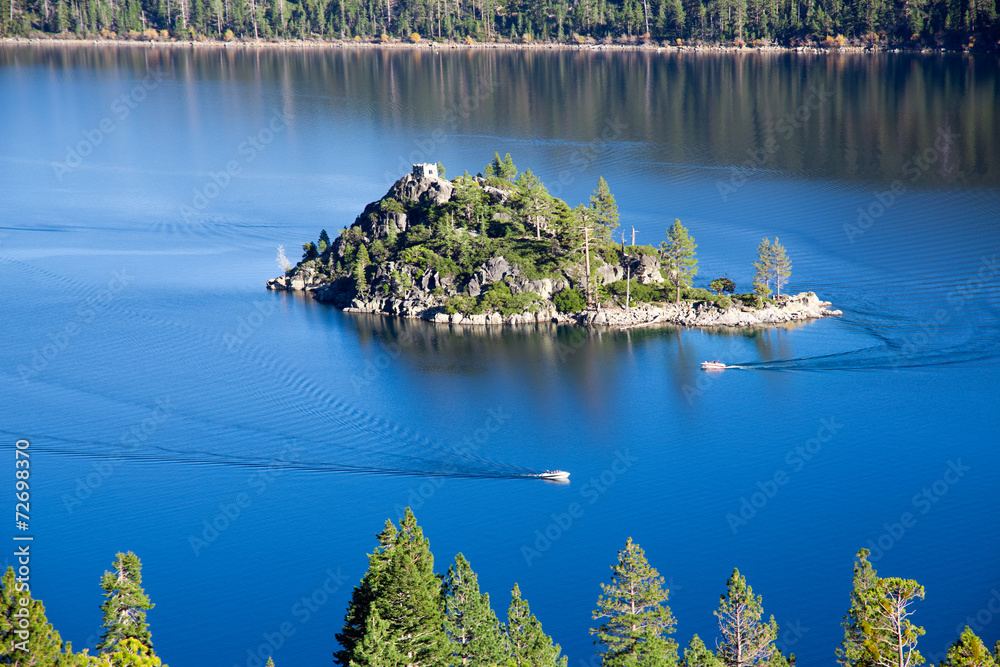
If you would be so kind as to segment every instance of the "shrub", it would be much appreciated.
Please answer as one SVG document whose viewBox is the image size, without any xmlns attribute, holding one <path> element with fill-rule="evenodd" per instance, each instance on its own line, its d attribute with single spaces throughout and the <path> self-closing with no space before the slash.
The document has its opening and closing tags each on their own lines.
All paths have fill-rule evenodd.
<svg viewBox="0 0 1000 667">
<path fill-rule="evenodd" d="M 681 289 L 682 298 L 686 300 L 703 301 L 716 301 L 719 297 L 706 289 L 700 288 L 687 287 Z"/>
<path fill-rule="evenodd" d="M 409 36 L 409 38 L 408 38 L 410 42 L 415 44 L 420 42 L 421 38 L 421 36 L 416 32 L 412 32 Z"/>
<path fill-rule="evenodd" d="M 570 313 L 582 311 L 586 305 L 586 301 L 584 296 L 579 290 L 571 288 L 564 288 L 553 295 L 552 300 L 557 310 L 561 313 Z"/>
<path fill-rule="evenodd" d="M 224 34 L 223 37 L 224 41 L 228 41 L 226 42 L 232 41 L 235 39 L 235 35 L 231 29 L 227 29 Z"/>
<path fill-rule="evenodd" d="M 509 286 L 503 282 L 495 282 L 488 286 L 480 296 L 479 303 L 481 310 L 488 310 L 497 311 L 506 316 L 517 313 L 536 310 L 536 305 L 540 298 L 536 293 L 528 293 L 512 294 Z"/>
<path fill-rule="evenodd" d="M 735 283 L 727 277 L 722 278 L 718 278 L 714 280 L 709 284 L 709 288 L 719 294 L 731 294 L 735 293 Z"/>
<path fill-rule="evenodd" d="M 747 293 L 745 294 L 737 295 L 736 299 L 741 302 L 744 306 L 757 309 L 761 308 L 763 304 L 760 296 L 754 293 Z"/>
<path fill-rule="evenodd" d="M 722 309 L 726 309 L 730 308 L 733 304 L 732 299 L 728 296 L 721 296 L 716 302 L 717 306 Z"/>
<path fill-rule="evenodd" d="M 448 314 L 453 314 L 458 313 L 465 315 L 477 314 L 482 312 L 479 302 L 475 297 L 460 295 L 456 295 L 449 298 L 447 303 L 445 309 Z"/>
</svg>

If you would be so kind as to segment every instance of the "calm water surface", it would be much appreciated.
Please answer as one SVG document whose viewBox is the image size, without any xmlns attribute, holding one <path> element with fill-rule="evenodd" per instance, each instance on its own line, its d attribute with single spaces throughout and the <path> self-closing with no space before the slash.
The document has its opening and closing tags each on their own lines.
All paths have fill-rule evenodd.
<svg viewBox="0 0 1000 667">
<path fill-rule="evenodd" d="M 0 228 L 2 433 L 32 441 L 34 587 L 54 624 L 77 649 L 94 644 L 100 628 L 100 576 L 120 549 L 140 554 L 156 650 L 171 665 L 246 665 L 269 636 L 278 665 L 328 665 L 348 599 L 384 520 L 413 505 L 443 571 L 459 550 L 469 558 L 502 615 L 515 581 L 574 666 L 591 660 L 590 613 L 617 551 L 631 535 L 667 580 L 682 645 L 696 632 L 711 643 L 716 634 L 712 611 L 733 567 L 739 567 L 784 630 L 781 644 L 807 664 L 832 664 L 848 602 L 853 553 L 873 542 L 880 575 L 916 578 L 928 591 L 915 619 L 926 627 L 923 655 L 936 661 L 971 615 L 988 646 L 1000 638 L 1000 617 L 986 608 L 1000 581 L 1000 531 L 996 528 L 1000 214 L 1000 78 L 996 58 L 804 56 L 184 49 L 6 47 L 0 49 Z M 659 243 L 669 222 L 680 217 L 700 245 L 700 285 L 726 273 L 746 290 L 759 238 L 779 235 L 794 263 L 791 289 L 814 289 L 845 312 L 842 317 L 766 331 L 475 330 L 344 314 L 297 295 L 266 293 L 279 243 L 292 255 L 323 228 L 335 234 L 416 161 L 442 161 L 451 175 L 482 170 L 496 149 L 531 169 L 572 205 L 585 200 L 603 174 L 619 201 L 623 225 L 642 243 Z M 518 471 L 551 467 L 572 470 L 573 484 L 558 486 L 517 478 Z M 717 357 L 749 367 L 710 376 L 698 371 L 698 361 Z M 569 524 L 563 516 L 574 502 L 584 511 Z M 909 511 L 916 522 L 902 530 L 894 525 Z M 453 453 L 463 442 L 475 444 L 470 457 Z"/>
</svg>

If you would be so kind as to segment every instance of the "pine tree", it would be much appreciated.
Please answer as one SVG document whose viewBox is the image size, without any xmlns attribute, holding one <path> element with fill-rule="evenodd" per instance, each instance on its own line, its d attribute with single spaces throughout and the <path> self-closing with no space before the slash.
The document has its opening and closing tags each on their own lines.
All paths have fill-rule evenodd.
<svg viewBox="0 0 1000 667">
<path fill-rule="evenodd" d="M 727 582 L 727 593 L 720 596 L 719 609 L 714 613 L 718 618 L 722 641 L 717 643 L 717 657 L 728 667 L 748 667 L 767 664 L 774 656 L 775 650 L 774 643 L 778 635 L 778 627 L 772 616 L 767 623 L 760 621 L 763 612 L 761 595 L 755 596 L 738 569 L 734 569 L 733 574 Z"/>
<path fill-rule="evenodd" d="M 697 634 L 695 634 L 684 651 L 684 657 L 682 663 L 682 667 L 722 667 L 722 663 L 708 647 L 703 642 Z"/>
<path fill-rule="evenodd" d="M 755 272 L 755 276 L 753 280 L 754 292 L 763 298 L 765 298 L 771 295 L 770 282 L 773 271 L 773 254 L 771 245 L 768 238 L 764 238 L 758 247 L 758 259 L 753 265 Z"/>
<path fill-rule="evenodd" d="M 355 269 L 355 273 L 356 289 L 359 294 L 367 294 L 368 285 L 366 277 L 366 269 L 370 262 L 370 257 L 366 247 L 363 243 L 359 247 Z"/>
<path fill-rule="evenodd" d="M 970 628 L 966 626 L 958 639 L 948 649 L 945 660 L 940 663 L 940 667 L 997 667 L 996 661 L 980 638 Z"/>
<path fill-rule="evenodd" d="M 448 640 L 444 630 L 443 602 L 439 580 L 433 571 L 433 556 L 410 508 L 406 508 L 397 530 L 389 520 L 379 537 L 379 547 L 369 557 L 369 570 L 354 591 L 342 632 L 336 636 L 343 649 L 335 654 L 335 662 L 345 666 L 368 658 L 370 651 L 364 647 L 368 633 L 377 627 L 394 641 L 396 652 L 409 667 L 435 667 L 447 664 Z M 370 618 L 374 611 L 387 626 L 383 629 Z"/>
<path fill-rule="evenodd" d="M 521 598 L 519 587 L 515 582 L 512 592 L 512 598 L 508 612 L 508 620 L 505 630 L 510 657 L 508 663 L 516 667 L 567 667 L 567 657 L 559 657 L 561 650 L 559 644 L 554 644 L 551 638 L 545 634 L 539 621 L 530 611 L 527 601 Z"/>
<path fill-rule="evenodd" d="M 680 303 L 681 286 L 690 286 L 692 280 L 697 273 L 697 261 L 695 257 L 695 250 L 697 246 L 685 227 L 680 222 L 678 218 L 668 230 L 667 241 L 660 244 L 661 257 L 665 268 L 675 282 L 676 294 L 675 302 Z"/>
<path fill-rule="evenodd" d="M 460 552 L 444 578 L 442 585 L 445 598 L 445 627 L 450 639 L 451 654 L 457 664 L 473 667 L 487 667 L 501 663 L 506 658 L 506 648 L 499 620 L 491 607 L 488 593 L 481 593 L 476 575 L 467 559 Z"/>
<path fill-rule="evenodd" d="M 850 608 L 842 622 L 845 632 L 841 647 L 836 650 L 838 662 L 842 667 L 871 667 L 871 663 L 866 655 L 865 646 L 866 639 L 865 628 L 870 626 L 873 610 L 869 601 L 877 583 L 877 574 L 867 559 L 870 552 L 866 549 L 861 549 L 857 555 L 853 570 L 853 583 Z"/>
<path fill-rule="evenodd" d="M 484 172 L 487 176 L 491 176 L 512 182 L 517 174 L 517 170 L 512 160 L 511 156 L 508 152 L 502 160 L 497 152 L 495 152 L 493 161 L 486 168 Z"/>
<path fill-rule="evenodd" d="M 589 631 L 598 636 L 598 642 L 606 648 L 601 655 L 603 665 L 607 667 L 621 667 L 632 665 L 674 664 L 677 660 L 677 643 L 665 636 L 675 631 L 676 622 L 666 603 L 669 591 L 662 588 L 664 580 L 648 562 L 642 549 L 630 537 L 618 555 L 618 562 L 612 569 L 611 584 L 601 584 L 602 594 L 598 600 L 598 609 L 593 612 L 593 619 L 609 619 L 602 625 Z"/>
<path fill-rule="evenodd" d="M 141 563 L 137 555 L 130 551 L 126 553 L 118 553 L 113 564 L 113 571 L 107 571 L 102 575 L 101 584 L 106 600 L 101 607 L 104 614 L 102 637 L 96 648 L 103 653 L 112 651 L 120 641 L 127 639 L 134 639 L 151 651 L 153 647 L 151 636 L 146 618 L 146 611 L 154 607 L 141 586 Z"/>
<path fill-rule="evenodd" d="M 791 273 L 792 265 L 786 254 L 786 250 L 779 242 L 778 236 L 775 240 L 770 249 L 770 264 L 776 290 L 776 294 L 779 298 L 781 294 L 781 287 L 786 284 Z"/>
<path fill-rule="evenodd" d="M 39 600 L 33 599 L 27 582 L 17 582 L 13 568 L 9 567 L 2 577 L 2 591 L 0 591 L 0 664 L 23 664 L 56 665 L 65 660 L 68 646 L 63 643 L 59 634 L 47 620 L 43 603 Z M 31 662 L 22 662 L 26 658 L 30 658 Z"/>
<path fill-rule="evenodd" d="M 322 254 L 326 249 L 330 247 L 331 243 L 330 238 L 326 230 L 322 229 L 320 233 L 317 246 L 320 254 Z"/>
<path fill-rule="evenodd" d="M 155 655 L 151 649 L 135 638 L 125 638 L 116 644 L 113 651 L 103 656 L 109 660 L 112 667 L 162 667 L 162 660 Z M 106 665 L 106 662 L 101 661 L 96 664 Z"/>
<path fill-rule="evenodd" d="M 399 638 L 392 636 L 388 622 L 382 619 L 377 609 L 373 609 L 366 620 L 365 633 L 350 662 L 350 667 L 405 667 L 407 663 L 396 647 Z"/>
<path fill-rule="evenodd" d="M 897 578 L 880 578 L 867 560 L 869 550 L 863 549 L 858 552 L 854 572 L 854 582 L 851 598 L 851 607 L 842 624 L 846 630 L 841 649 L 837 650 L 838 660 L 843 667 L 911 667 L 922 664 L 923 659 L 916 647 L 918 637 L 924 634 L 923 628 L 912 624 L 909 618 L 913 613 L 909 605 L 924 597 L 924 590 L 916 581 Z"/>
<path fill-rule="evenodd" d="M 516 203 L 523 212 L 527 223 L 534 226 L 536 239 L 540 239 L 540 232 L 543 226 L 547 226 L 548 209 L 551 198 L 545 187 L 538 178 L 531 170 L 527 169 L 519 175 L 515 183 L 517 188 Z"/>
<path fill-rule="evenodd" d="M 614 197 L 607 183 L 603 177 L 599 177 L 598 186 L 590 197 L 591 207 L 595 214 L 594 221 L 597 225 L 596 229 L 602 239 L 611 241 L 614 230 L 619 226 L 619 211 Z"/>
</svg>

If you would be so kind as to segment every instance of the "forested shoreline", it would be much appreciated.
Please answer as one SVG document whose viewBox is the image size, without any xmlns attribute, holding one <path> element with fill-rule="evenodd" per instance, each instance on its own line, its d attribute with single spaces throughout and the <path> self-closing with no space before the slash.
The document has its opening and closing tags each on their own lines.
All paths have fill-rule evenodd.
<svg viewBox="0 0 1000 667">
<path fill-rule="evenodd" d="M 500 620 L 469 561 L 460 552 L 444 574 L 436 573 L 430 544 L 409 507 L 397 525 L 388 518 L 368 559 L 368 570 L 353 590 L 341 631 L 331 634 L 334 664 L 347 667 L 567 667 L 568 659 L 535 616 L 515 581 L 505 622 Z M 737 568 L 727 580 L 715 612 L 719 635 L 707 642 L 696 634 L 683 647 L 673 638 L 677 621 L 667 604 L 669 591 L 641 547 L 629 537 L 618 554 L 609 582 L 601 582 L 592 615 L 597 657 L 602 667 L 793 667 L 797 658 L 780 650 L 781 631 L 773 616 L 764 617 L 763 597 L 755 592 Z M 0 600 L 0 663 L 44 667 L 165 667 L 155 652 L 146 612 L 155 606 L 142 587 L 141 562 L 133 552 L 120 553 L 100 581 L 104 594 L 102 635 L 94 656 L 86 649 L 77 654 L 46 618 L 44 606 L 10 567 L 3 576 Z M 917 648 L 925 629 L 911 621 L 916 605 L 926 593 L 916 580 L 879 576 L 868 559 L 870 552 L 862 548 L 855 557 L 852 585 L 843 622 L 844 638 L 835 653 L 839 667 L 917 667 L 928 664 Z M 967 625 L 940 660 L 940 667 L 996 667 L 1000 661 L 1000 641 L 990 650 Z M 247 664 L 274 666 L 275 644 L 264 643 L 248 652 Z"/>
<path fill-rule="evenodd" d="M 507 44 L 607 44 L 677 46 L 720 45 L 762 47 L 776 45 L 785 47 L 942 49 L 970 51 L 996 51 L 1000 39 L 999 0 L 0 0 L 0 37 L 55 37 L 115 40 L 184 41 L 287 40 L 317 42 Z"/>
</svg>

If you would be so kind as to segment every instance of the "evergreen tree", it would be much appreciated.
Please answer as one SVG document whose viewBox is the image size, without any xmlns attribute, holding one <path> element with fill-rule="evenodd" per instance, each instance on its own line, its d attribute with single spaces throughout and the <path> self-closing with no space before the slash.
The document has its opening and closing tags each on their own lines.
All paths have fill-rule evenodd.
<svg viewBox="0 0 1000 667">
<path fill-rule="evenodd" d="M 451 652 L 456 664 L 473 667 L 487 667 L 500 664 L 506 656 L 506 648 L 499 621 L 491 606 L 488 593 L 481 593 L 476 575 L 467 559 L 460 552 L 444 578 L 442 586 L 445 598 L 445 627 L 450 639 Z"/>
<path fill-rule="evenodd" d="M 660 250 L 663 266 L 671 276 L 675 283 L 676 292 L 675 303 L 680 303 L 681 288 L 690 286 L 692 280 L 697 273 L 697 261 L 695 257 L 695 250 L 697 246 L 685 227 L 680 222 L 678 218 L 668 230 L 667 241 L 661 243 Z"/>
<path fill-rule="evenodd" d="M 662 588 L 664 580 L 648 562 L 642 549 L 630 537 L 618 555 L 618 562 L 612 569 L 611 584 L 601 584 L 602 594 L 598 600 L 598 609 L 593 612 L 593 619 L 607 618 L 606 622 L 597 628 L 592 628 L 590 632 L 598 636 L 598 642 L 606 648 L 601 655 L 603 665 L 607 667 L 622 667 L 634 665 L 673 664 L 677 662 L 677 644 L 666 636 L 674 631 L 676 622 L 666 603 L 669 591 Z"/>
<path fill-rule="evenodd" d="M 940 667 L 997 667 L 996 661 L 980 638 L 967 626 L 958 638 L 948 649 L 945 660 L 941 661 Z"/>
<path fill-rule="evenodd" d="M 909 618 L 913 613 L 909 605 L 924 597 L 924 589 L 915 581 L 896 578 L 880 578 L 867 560 L 869 550 L 863 549 L 858 552 L 854 572 L 854 584 L 851 596 L 851 607 L 844 620 L 845 636 L 841 647 L 837 652 L 839 663 L 845 667 L 912 667 L 923 663 L 923 658 L 916 649 L 917 640 L 924 632 L 923 628 L 912 624 Z"/>
<path fill-rule="evenodd" d="M 330 238 L 326 230 L 322 229 L 320 233 L 317 246 L 320 254 L 322 254 L 326 249 L 330 247 L 331 243 Z"/>
<path fill-rule="evenodd" d="M 682 663 L 682 667 L 722 667 L 723 664 L 707 646 L 703 642 L 697 634 L 695 634 L 684 651 L 684 657 Z"/>
<path fill-rule="evenodd" d="M 717 643 L 717 657 L 728 667 L 750 667 L 769 664 L 775 653 L 774 643 L 778 635 L 778 627 L 772 616 L 768 622 L 761 621 L 763 612 L 761 595 L 755 596 L 738 569 L 734 569 L 733 574 L 727 582 L 727 593 L 720 596 L 719 608 L 715 613 L 718 619 L 722 641 Z"/>
<path fill-rule="evenodd" d="M 547 226 L 547 222 L 550 197 L 545 187 L 534 173 L 529 168 L 518 176 L 515 185 L 517 189 L 516 198 L 516 205 L 522 210 L 525 221 L 530 225 L 534 226 L 536 239 L 541 239 L 540 232 L 543 227 Z"/>
<path fill-rule="evenodd" d="M 135 638 L 125 638 L 116 644 L 113 651 L 104 655 L 112 667 L 162 667 L 162 660 L 155 655 L 151 649 Z M 103 661 L 94 661 L 100 665 L 108 665 Z"/>
<path fill-rule="evenodd" d="M 755 272 L 755 276 L 753 280 L 754 292 L 764 298 L 768 297 L 771 293 L 770 284 L 771 277 L 774 269 L 773 264 L 773 253 L 771 244 L 768 238 L 764 238 L 758 247 L 758 259 L 753 265 Z"/>
<path fill-rule="evenodd" d="M 17 582 L 13 568 L 9 567 L 2 577 L 2 590 L 0 594 L 0 664 L 23 665 L 61 665 L 66 661 L 70 646 L 63 643 L 59 634 L 47 620 L 43 602 L 33 599 L 27 582 Z"/>
<path fill-rule="evenodd" d="M 509 153 L 501 160 L 498 152 L 495 152 L 493 161 L 486 167 L 485 172 L 486 176 L 491 176 L 512 182 L 517 174 L 517 170 Z"/>
<path fill-rule="evenodd" d="M 870 552 L 866 549 L 861 549 L 857 555 L 853 570 L 853 584 L 850 598 L 851 602 L 849 610 L 842 622 L 845 632 L 841 647 L 836 650 L 838 662 L 842 667 L 873 667 L 865 651 L 866 636 L 865 628 L 870 626 L 873 619 L 872 608 L 869 602 L 877 582 L 877 574 L 867 559 Z"/>
<path fill-rule="evenodd" d="M 366 247 L 362 242 L 359 246 L 355 269 L 355 274 L 356 290 L 362 294 L 366 294 L 368 286 L 366 276 L 366 269 L 370 262 L 370 257 Z"/>
<path fill-rule="evenodd" d="M 335 662 L 344 666 L 372 659 L 370 640 L 366 650 L 365 640 L 370 632 L 376 630 L 392 640 L 403 663 L 411 667 L 436 667 L 446 665 L 449 648 L 444 628 L 443 602 L 439 580 L 433 571 L 433 556 L 410 508 L 406 508 L 397 530 L 389 520 L 379 537 L 379 546 L 369 558 L 369 570 L 354 591 L 342 632 L 336 636 L 343 649 L 335 654 Z M 369 619 L 375 611 L 378 619 Z M 392 660 L 392 656 L 384 655 L 385 660 Z"/>
<path fill-rule="evenodd" d="M 792 265 L 786 254 L 786 250 L 779 242 L 778 236 L 770 248 L 770 265 L 773 276 L 777 296 L 780 297 L 781 293 L 781 287 L 786 284 L 791 272 Z"/>
<path fill-rule="evenodd" d="M 382 619 L 377 608 L 371 611 L 366 620 L 365 632 L 354 654 L 349 663 L 350 667 L 406 667 L 406 660 L 395 647 L 399 638 L 392 636 L 388 621 Z"/>
<path fill-rule="evenodd" d="M 595 214 L 594 219 L 596 230 L 601 238 L 609 241 L 612 239 L 614 230 L 619 226 L 619 214 L 617 204 L 604 177 L 599 177 L 598 186 L 590 197 L 591 207 Z"/>
<path fill-rule="evenodd" d="M 539 621 L 530 611 L 527 601 L 521 598 L 519 587 L 515 582 L 512 592 L 512 598 L 508 613 L 508 622 L 505 628 L 510 658 L 508 664 L 518 667 L 567 667 L 567 657 L 559 657 L 561 650 L 559 644 L 554 644 L 551 638 L 545 634 Z"/>
<path fill-rule="evenodd" d="M 102 652 L 111 652 L 118 643 L 126 639 L 135 639 L 143 646 L 151 650 L 153 646 L 145 612 L 154 607 L 141 585 L 141 563 L 137 555 L 130 551 L 126 553 L 118 553 L 113 564 L 113 571 L 107 571 L 102 575 L 101 584 L 106 599 L 101 608 L 104 615 L 103 623 L 104 631 L 96 649 Z"/>
</svg>

